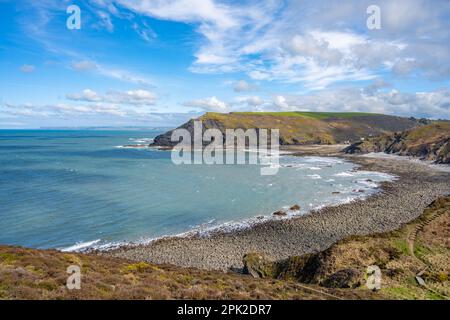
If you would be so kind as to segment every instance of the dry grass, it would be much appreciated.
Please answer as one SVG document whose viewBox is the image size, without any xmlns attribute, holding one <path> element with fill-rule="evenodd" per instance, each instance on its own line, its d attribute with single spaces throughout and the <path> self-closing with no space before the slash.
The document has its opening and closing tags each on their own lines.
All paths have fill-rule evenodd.
<svg viewBox="0 0 450 320">
<path fill-rule="evenodd" d="M 244 130 L 254 128 L 279 129 L 281 144 L 286 145 L 317 144 L 330 144 L 341 143 L 347 141 L 357 141 L 362 137 L 373 136 L 387 133 L 404 126 L 411 127 L 416 123 L 406 119 L 391 119 L 392 117 L 374 114 L 359 113 L 307 112 L 235 112 L 227 114 L 209 112 L 199 118 L 203 123 L 206 128 L 240 128 Z M 385 124 L 392 122 L 390 126 Z"/>
<path fill-rule="evenodd" d="M 264 279 L 254 279 L 248 276 L 206 271 L 195 269 L 187 269 L 170 266 L 153 265 L 143 262 L 138 263 L 124 260 L 93 255 L 73 254 L 67 254 L 52 250 L 36 250 L 2 246 L 0 250 L 0 299 L 320 299 L 327 298 L 319 294 L 302 289 L 294 282 Z M 80 265 L 82 272 L 82 279 L 81 290 L 67 290 L 66 285 L 67 277 L 66 270 L 68 266 L 73 264 Z M 362 298 L 364 294 L 334 290 L 327 290 L 338 295 L 353 298 Z"/>
<path fill-rule="evenodd" d="M 322 120 L 332 118 L 352 118 L 360 116 L 366 116 L 379 115 L 373 113 L 351 112 L 316 112 L 296 111 L 291 112 L 234 112 L 231 114 L 248 115 L 254 115 L 258 116 L 265 115 L 277 116 L 290 117 L 300 117 L 316 119 Z"/>
<path fill-rule="evenodd" d="M 423 215 L 399 230 L 387 233 L 370 236 L 360 236 L 350 237 L 325 251 L 320 272 L 317 276 L 317 281 L 339 270 L 351 268 L 364 272 L 368 265 L 378 265 L 382 271 L 382 288 L 380 293 L 389 298 L 398 299 L 445 299 L 450 296 L 450 284 L 448 280 L 450 271 L 450 195 L 439 199 L 426 209 Z M 414 251 L 419 260 L 412 256 L 407 247 L 407 238 L 412 230 L 436 213 L 442 214 L 429 222 L 417 235 L 415 242 Z M 427 285 L 427 289 L 416 284 L 415 276 L 426 267 L 423 277 Z"/>
<path fill-rule="evenodd" d="M 17 247 L 0 246 L 0 299 L 325 299 L 330 297 L 300 286 L 295 277 L 286 276 L 287 280 L 265 279 L 255 279 L 249 276 L 175 267 L 167 265 L 155 265 L 143 262 L 135 262 L 102 256 L 60 252 L 53 250 L 36 250 Z M 382 298 L 405 299 L 440 299 L 450 295 L 449 285 L 450 251 L 449 245 L 450 233 L 450 195 L 437 201 L 425 211 L 423 216 L 399 230 L 393 232 L 369 236 L 350 237 L 320 254 L 320 267 L 314 273 L 309 275 L 308 286 L 346 299 L 378 299 Z M 318 286 L 322 280 L 337 271 L 350 268 L 364 272 L 367 266 L 372 264 L 379 265 L 383 274 L 381 291 L 371 292 L 364 285 L 356 289 L 329 289 Z M 424 227 L 417 235 L 415 253 L 423 262 L 411 256 L 406 243 L 406 238 L 410 231 L 438 211 L 443 214 Z M 80 266 L 82 271 L 82 290 L 67 290 L 66 283 L 68 275 L 66 271 L 67 267 L 74 264 Z M 424 263 L 429 267 L 423 276 L 429 289 L 418 286 L 413 278 L 423 267 Z M 288 270 L 295 273 L 300 270 Z"/>
</svg>

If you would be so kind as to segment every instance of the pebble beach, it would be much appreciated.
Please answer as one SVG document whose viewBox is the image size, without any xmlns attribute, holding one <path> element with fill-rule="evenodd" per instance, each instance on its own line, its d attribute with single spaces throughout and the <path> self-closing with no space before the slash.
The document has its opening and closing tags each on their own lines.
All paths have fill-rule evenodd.
<svg viewBox="0 0 450 320">
<path fill-rule="evenodd" d="M 107 251 L 100 251 L 98 254 L 154 263 L 223 271 L 240 270 L 243 266 L 242 257 L 249 252 L 260 252 L 273 259 L 282 259 L 292 256 L 325 250 L 339 240 L 352 235 L 366 235 L 394 230 L 418 217 L 429 204 L 438 197 L 450 193 L 450 172 L 419 162 L 406 159 L 339 155 L 359 165 L 358 170 L 378 171 L 397 176 L 398 180 L 381 183 L 379 192 L 365 199 L 312 211 L 305 215 L 281 220 L 272 220 L 257 224 L 250 228 L 225 232 L 218 231 L 206 236 L 195 235 L 191 236 L 162 238 L 146 244 L 128 245 Z"/>
</svg>

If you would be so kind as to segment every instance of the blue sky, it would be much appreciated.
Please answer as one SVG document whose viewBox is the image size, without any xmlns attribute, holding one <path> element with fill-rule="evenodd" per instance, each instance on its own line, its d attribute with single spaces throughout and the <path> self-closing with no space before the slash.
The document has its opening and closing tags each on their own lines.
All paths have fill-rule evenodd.
<svg viewBox="0 0 450 320">
<path fill-rule="evenodd" d="M 450 2 L 443 0 L 430 2 L 417 0 L 356 1 L 301 1 L 162 0 L 8 1 L 0 0 L 0 128 L 30 128 L 56 126 L 173 126 L 207 111 L 227 112 L 244 110 L 255 111 L 284 111 L 299 110 L 322 111 L 355 111 L 376 112 L 409 116 L 450 119 Z M 73 3 L 81 8 L 81 30 L 70 30 L 66 27 L 67 7 Z M 381 29 L 369 29 L 366 24 L 368 6 L 374 4 L 380 8 Z"/>
</svg>

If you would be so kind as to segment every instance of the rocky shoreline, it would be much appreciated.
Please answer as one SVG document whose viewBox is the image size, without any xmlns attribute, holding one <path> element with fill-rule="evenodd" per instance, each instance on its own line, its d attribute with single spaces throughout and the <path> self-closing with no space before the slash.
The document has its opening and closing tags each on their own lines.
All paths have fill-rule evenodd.
<svg viewBox="0 0 450 320">
<path fill-rule="evenodd" d="M 394 230 L 418 217 L 431 202 L 440 196 L 450 193 L 450 172 L 439 171 L 423 164 L 406 160 L 369 158 L 358 156 L 343 156 L 361 167 L 358 169 L 385 172 L 400 177 L 396 181 L 383 183 L 381 192 L 364 200 L 359 200 L 336 206 L 324 208 L 306 215 L 285 220 L 273 220 L 256 225 L 252 228 L 230 232 L 217 232 L 207 237 L 194 236 L 165 238 L 143 245 L 121 247 L 113 250 L 100 252 L 98 254 L 161 264 L 171 264 L 184 267 L 193 267 L 211 270 L 241 270 L 243 266 L 243 256 L 250 252 L 261 252 L 271 259 L 278 260 L 297 255 L 325 250 L 333 244 L 349 235 L 366 235 Z M 298 149 L 295 154 L 302 154 Z"/>
</svg>

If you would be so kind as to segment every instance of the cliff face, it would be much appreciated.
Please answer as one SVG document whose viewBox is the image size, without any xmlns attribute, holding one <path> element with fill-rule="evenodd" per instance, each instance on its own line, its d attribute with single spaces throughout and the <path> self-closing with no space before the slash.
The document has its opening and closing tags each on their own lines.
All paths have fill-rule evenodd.
<svg viewBox="0 0 450 320">
<path fill-rule="evenodd" d="M 450 122 L 446 121 L 440 121 L 422 126 L 402 132 L 382 135 L 378 137 L 370 138 L 362 142 L 358 142 L 343 150 L 347 153 L 358 153 L 383 152 L 393 154 L 418 157 L 420 159 L 433 161 L 437 163 L 450 163 Z"/>
<path fill-rule="evenodd" d="M 226 129 L 280 129 L 280 145 L 330 144 L 359 141 L 361 137 L 367 137 L 409 129 L 418 126 L 419 122 L 414 119 L 375 114 L 357 113 L 325 113 L 303 112 L 270 112 L 252 113 L 231 113 L 227 114 L 213 113 L 207 113 L 195 120 L 202 120 L 203 130 L 214 128 L 218 129 L 224 133 Z M 172 147 L 178 143 L 171 141 L 172 130 L 155 138 L 153 145 L 157 146 Z M 190 120 L 178 128 L 188 129 L 192 136 L 194 120 Z"/>
</svg>

